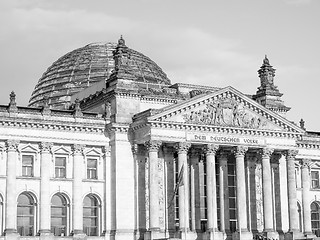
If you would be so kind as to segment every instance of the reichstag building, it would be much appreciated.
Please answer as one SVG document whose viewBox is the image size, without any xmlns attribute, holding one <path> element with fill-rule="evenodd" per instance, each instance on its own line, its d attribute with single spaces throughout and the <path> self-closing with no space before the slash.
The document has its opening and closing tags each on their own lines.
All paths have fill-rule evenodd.
<svg viewBox="0 0 320 240">
<path fill-rule="evenodd" d="M 8 102 L 0 106 L 0 239 L 7 240 L 29 239 L 40 240 L 70 239 L 111 240 L 131 240 L 176 239 L 197 240 L 310 239 L 320 236 L 320 133 L 306 131 L 303 120 L 297 125 L 285 117 L 290 108 L 282 101 L 282 94 L 276 86 L 275 70 L 271 65 L 267 56 L 257 66 L 257 91 L 253 93 L 243 93 L 230 86 L 222 88 L 172 82 L 158 65 L 148 57 L 128 47 L 122 36 L 117 43 L 93 43 L 70 52 L 58 59 L 45 71 L 32 92 L 28 106 L 17 106 L 15 93 L 8 94 Z"/>
</svg>

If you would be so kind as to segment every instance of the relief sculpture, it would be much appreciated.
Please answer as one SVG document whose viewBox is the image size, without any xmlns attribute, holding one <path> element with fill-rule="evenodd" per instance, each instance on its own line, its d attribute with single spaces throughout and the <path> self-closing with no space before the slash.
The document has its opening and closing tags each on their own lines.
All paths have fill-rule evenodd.
<svg viewBox="0 0 320 240">
<path fill-rule="evenodd" d="M 267 123 L 260 118 L 251 113 L 246 107 L 242 104 L 231 99 L 222 99 L 218 101 L 206 104 L 203 109 L 196 110 L 191 112 L 184 115 L 184 120 L 188 123 L 204 124 L 236 127 L 255 128 L 259 128 L 263 127 Z"/>
</svg>

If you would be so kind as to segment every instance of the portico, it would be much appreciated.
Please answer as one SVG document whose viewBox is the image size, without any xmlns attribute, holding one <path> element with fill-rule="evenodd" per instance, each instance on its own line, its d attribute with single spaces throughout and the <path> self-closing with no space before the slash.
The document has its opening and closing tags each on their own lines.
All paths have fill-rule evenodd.
<svg viewBox="0 0 320 240">
<path fill-rule="evenodd" d="M 149 201 L 139 203 L 149 210 L 149 219 L 146 225 L 148 239 L 154 239 L 164 237 L 178 237 L 182 239 L 195 239 L 199 237 L 203 239 L 252 239 L 254 234 L 261 234 L 274 239 L 279 239 L 279 232 L 293 238 L 292 232 L 297 232 L 294 227 L 298 224 L 297 213 L 297 197 L 293 190 L 289 190 L 295 182 L 292 178 L 292 163 L 296 157 L 295 140 L 298 129 L 288 123 L 275 118 L 266 110 L 261 110 L 254 106 L 254 103 L 230 89 L 205 97 L 199 97 L 184 104 L 146 118 L 146 112 L 135 117 L 132 126 L 134 133 L 134 143 L 141 147 L 147 145 L 142 156 L 147 158 L 148 167 L 145 174 L 149 176 L 144 186 L 149 194 Z M 222 118 L 224 122 L 217 126 L 209 124 L 207 108 L 201 108 L 210 106 L 212 99 L 225 103 L 242 106 L 243 118 L 233 122 L 234 115 L 225 107 L 225 112 Z M 289 214 L 276 211 L 276 206 L 286 203 Z M 260 119 L 256 124 L 249 127 L 243 127 L 246 116 L 253 125 L 256 119 Z M 281 181 L 285 181 L 285 185 L 275 182 L 279 177 L 279 169 L 281 169 Z M 287 229 L 283 221 L 288 221 L 291 228 Z M 229 128 L 233 124 L 240 124 L 239 127 Z M 198 118 L 191 117 L 196 111 Z M 288 173 L 283 174 L 283 166 Z M 286 193 L 288 185 L 288 200 Z M 156 202 L 155 197 L 160 200 Z M 163 195 L 163 199 L 158 196 Z"/>
</svg>

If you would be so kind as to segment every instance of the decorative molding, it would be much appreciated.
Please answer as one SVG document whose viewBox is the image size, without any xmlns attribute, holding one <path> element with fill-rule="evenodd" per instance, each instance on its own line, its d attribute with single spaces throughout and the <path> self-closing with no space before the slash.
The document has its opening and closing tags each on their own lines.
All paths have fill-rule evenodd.
<svg viewBox="0 0 320 240">
<path fill-rule="evenodd" d="M 287 160 L 295 160 L 296 155 L 298 154 L 298 150 L 294 149 L 290 149 L 286 151 L 286 156 Z"/>
<path fill-rule="evenodd" d="M 178 142 L 180 143 L 176 143 L 174 147 L 175 147 L 175 148 L 179 155 L 180 154 L 187 154 L 188 151 L 191 146 L 191 143 L 187 142 Z"/>
<path fill-rule="evenodd" d="M 274 149 L 270 148 L 262 148 L 261 150 L 260 148 L 260 153 L 262 158 L 270 158 L 274 151 Z"/>
<path fill-rule="evenodd" d="M 43 153 L 48 153 L 52 152 L 53 143 L 49 142 L 42 142 L 39 144 L 40 152 Z"/>
<path fill-rule="evenodd" d="M 244 156 L 248 150 L 248 147 L 244 146 L 235 146 L 237 147 L 233 147 L 232 153 L 233 152 L 236 158 L 239 157 L 244 157 Z"/>
<path fill-rule="evenodd" d="M 203 151 L 204 151 L 206 155 L 215 155 L 219 149 L 219 145 L 213 144 L 208 144 L 204 146 Z"/>
<path fill-rule="evenodd" d="M 306 168 L 310 169 L 312 164 L 312 160 L 310 159 L 301 159 L 300 164 L 301 164 L 301 168 L 303 169 Z"/>
<path fill-rule="evenodd" d="M 7 140 L 6 143 L 6 150 L 9 151 L 16 151 L 18 150 L 18 146 L 20 142 L 19 140 Z"/>
<path fill-rule="evenodd" d="M 72 147 L 72 151 L 73 155 L 83 155 L 84 153 L 85 145 L 79 144 L 74 144 L 70 147 Z"/>
<path fill-rule="evenodd" d="M 158 140 L 150 140 L 146 142 L 145 145 L 147 149 L 147 151 L 152 152 L 158 152 L 158 151 L 162 144 L 162 141 Z"/>
</svg>

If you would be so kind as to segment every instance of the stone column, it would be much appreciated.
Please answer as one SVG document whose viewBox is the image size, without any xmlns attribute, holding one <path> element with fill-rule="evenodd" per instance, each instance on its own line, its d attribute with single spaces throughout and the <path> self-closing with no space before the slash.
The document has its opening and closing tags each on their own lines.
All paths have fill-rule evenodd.
<svg viewBox="0 0 320 240">
<path fill-rule="evenodd" d="M 152 232 L 156 231 L 156 232 L 160 230 L 159 219 L 159 197 L 158 182 L 159 178 L 158 173 L 158 151 L 162 143 L 163 142 L 155 140 L 151 140 L 146 143 L 146 145 L 148 150 L 149 158 L 149 213 L 149 230 Z"/>
<path fill-rule="evenodd" d="M 212 144 L 208 144 L 205 148 L 206 157 L 207 175 L 206 173 L 207 182 L 206 187 L 207 191 L 207 228 L 209 232 L 217 231 L 217 209 L 216 200 L 217 202 L 216 193 L 216 184 L 215 163 L 215 157 L 216 153 L 220 146 Z"/>
<path fill-rule="evenodd" d="M 83 154 L 84 145 L 75 144 L 72 146 L 73 154 L 73 231 L 72 231 L 74 236 L 78 236 L 76 237 L 80 239 L 83 234 L 83 212 L 82 191 L 83 167 L 83 163 L 84 159 Z"/>
<path fill-rule="evenodd" d="M 313 235 L 312 231 L 311 222 L 310 203 L 310 197 L 309 193 L 310 187 L 310 180 L 309 169 L 311 162 L 312 161 L 308 159 L 304 159 L 300 162 L 302 162 L 302 186 L 303 190 L 302 195 L 302 200 L 303 216 L 304 230 L 304 234 L 310 236 L 310 237 L 307 238 L 312 238 L 316 236 L 311 236 L 310 235 Z"/>
<path fill-rule="evenodd" d="M 16 171 L 17 153 L 17 149 L 19 142 L 19 141 L 12 140 L 8 140 L 6 143 L 7 151 L 7 168 L 6 191 L 6 212 L 5 221 L 6 219 L 5 226 L 6 224 L 5 231 L 5 235 L 16 234 L 17 234 L 17 207 L 16 184 Z"/>
<path fill-rule="evenodd" d="M 221 232 L 225 232 L 226 231 L 225 224 L 226 221 L 225 216 L 225 201 L 229 199 L 225 199 L 225 186 L 226 188 L 224 180 L 228 173 L 227 172 L 227 156 L 228 156 L 226 152 L 221 151 L 219 154 L 219 185 L 220 205 L 220 230 Z"/>
<path fill-rule="evenodd" d="M 178 163 L 179 175 L 182 176 L 181 182 L 179 188 L 179 218 L 180 230 L 186 233 L 189 229 L 189 195 L 188 178 L 187 153 L 191 145 L 190 143 L 182 142 L 181 142 L 175 145 L 178 155 Z"/>
<path fill-rule="evenodd" d="M 52 156 L 51 155 L 51 149 L 53 144 L 51 143 L 45 142 L 41 142 L 39 147 L 40 147 L 41 154 L 40 171 L 41 176 L 40 185 L 40 232 L 39 230 L 40 236 L 48 235 L 52 235 L 51 232 L 51 222 L 50 224 L 51 216 L 51 212 L 50 189 L 50 168 Z"/>
<path fill-rule="evenodd" d="M 237 200 L 237 218 L 238 222 L 237 227 L 237 232 L 234 233 L 234 238 L 237 239 L 252 239 L 252 234 L 248 231 L 247 214 L 247 203 L 246 186 L 244 158 L 246 152 L 247 152 L 248 148 L 244 146 L 238 146 L 234 148 L 234 152 L 236 160 L 236 172 Z"/>
<path fill-rule="evenodd" d="M 298 222 L 297 201 L 296 181 L 295 176 L 295 163 L 294 165 L 295 157 L 299 151 L 295 150 L 289 150 L 288 149 L 286 159 L 287 157 L 287 168 L 288 194 L 288 198 L 289 218 L 289 232 L 297 232 L 299 231 Z"/>
<path fill-rule="evenodd" d="M 200 229 L 200 219 L 198 205 L 199 207 L 198 195 L 199 197 L 199 176 L 198 178 L 199 170 L 199 162 L 198 164 L 199 158 L 199 153 L 200 152 L 195 149 L 191 149 L 191 155 L 190 153 L 191 159 L 191 170 L 190 174 L 191 182 L 190 184 L 191 188 L 191 227 L 192 231 L 195 231 Z"/>
<path fill-rule="evenodd" d="M 267 148 L 263 148 L 262 150 L 261 148 L 262 166 L 262 175 L 263 195 L 263 199 L 264 221 L 264 232 L 267 237 L 275 237 L 274 225 L 273 198 L 272 184 L 271 167 L 270 158 L 274 150 L 275 149 Z"/>
</svg>

